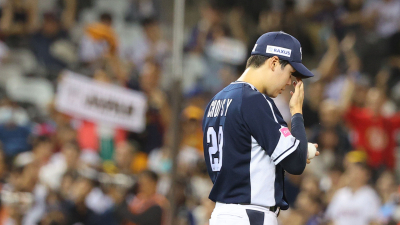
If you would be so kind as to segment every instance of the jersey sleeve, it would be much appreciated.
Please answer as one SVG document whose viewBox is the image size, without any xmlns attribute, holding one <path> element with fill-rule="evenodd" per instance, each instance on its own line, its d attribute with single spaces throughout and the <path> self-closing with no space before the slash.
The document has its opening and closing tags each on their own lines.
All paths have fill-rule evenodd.
<svg viewBox="0 0 400 225">
<path fill-rule="evenodd" d="M 248 91 L 244 90 L 241 108 L 242 115 L 245 125 L 251 134 L 258 143 L 268 154 L 276 165 L 283 159 L 295 151 L 299 144 L 299 140 L 292 136 L 288 128 L 280 125 L 275 115 L 271 102 L 264 96 L 260 93 L 255 91 Z"/>
</svg>

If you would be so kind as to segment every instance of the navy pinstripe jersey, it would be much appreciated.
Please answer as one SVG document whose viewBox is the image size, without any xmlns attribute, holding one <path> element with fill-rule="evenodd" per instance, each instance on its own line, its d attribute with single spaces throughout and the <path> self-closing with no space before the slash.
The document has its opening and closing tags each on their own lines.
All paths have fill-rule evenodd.
<svg viewBox="0 0 400 225">
<path fill-rule="evenodd" d="M 299 141 L 292 136 L 273 100 L 261 93 L 251 84 L 237 81 L 232 83 L 215 95 L 206 108 L 203 120 L 203 132 L 204 154 L 209 175 L 213 183 L 213 187 L 209 196 L 210 199 L 216 202 L 240 204 L 250 204 L 269 207 L 278 205 L 282 209 L 287 209 L 288 205 L 284 195 L 284 171 L 279 162 L 297 149 Z"/>
</svg>

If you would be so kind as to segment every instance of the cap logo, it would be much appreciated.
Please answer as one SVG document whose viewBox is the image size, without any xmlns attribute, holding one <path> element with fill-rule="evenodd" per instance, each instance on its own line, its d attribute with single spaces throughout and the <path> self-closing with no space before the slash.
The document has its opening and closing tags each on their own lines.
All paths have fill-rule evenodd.
<svg viewBox="0 0 400 225">
<path fill-rule="evenodd" d="M 302 61 L 302 48 L 300 46 L 300 51 L 301 59 Z"/>
<path fill-rule="evenodd" d="M 252 52 L 255 52 L 258 44 L 255 44 L 254 48 L 253 48 Z"/>
<path fill-rule="evenodd" d="M 291 49 L 284 48 L 270 45 L 267 45 L 266 53 L 274 54 L 289 57 L 291 56 Z"/>
</svg>

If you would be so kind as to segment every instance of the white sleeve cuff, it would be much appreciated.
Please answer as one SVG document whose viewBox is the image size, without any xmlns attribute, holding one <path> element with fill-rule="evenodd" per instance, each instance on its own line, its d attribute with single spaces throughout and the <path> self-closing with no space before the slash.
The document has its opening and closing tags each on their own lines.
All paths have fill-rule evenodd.
<svg viewBox="0 0 400 225">
<path fill-rule="evenodd" d="M 296 150 L 300 142 L 300 141 L 296 139 L 293 136 L 289 135 L 291 136 L 282 139 L 282 136 L 281 138 L 271 157 L 275 165 L 279 164 L 280 162 L 281 161 L 289 155 Z"/>
</svg>

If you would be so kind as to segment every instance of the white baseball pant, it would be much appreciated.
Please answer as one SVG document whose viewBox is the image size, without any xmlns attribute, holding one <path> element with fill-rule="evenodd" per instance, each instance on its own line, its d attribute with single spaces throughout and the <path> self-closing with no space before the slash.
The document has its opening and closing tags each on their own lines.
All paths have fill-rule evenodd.
<svg viewBox="0 0 400 225">
<path fill-rule="evenodd" d="M 252 205 L 229 204 L 221 203 L 217 202 L 209 221 L 209 225 L 278 225 L 277 216 L 279 209 L 275 212 L 273 212 L 268 209 L 264 207 Z"/>
</svg>

